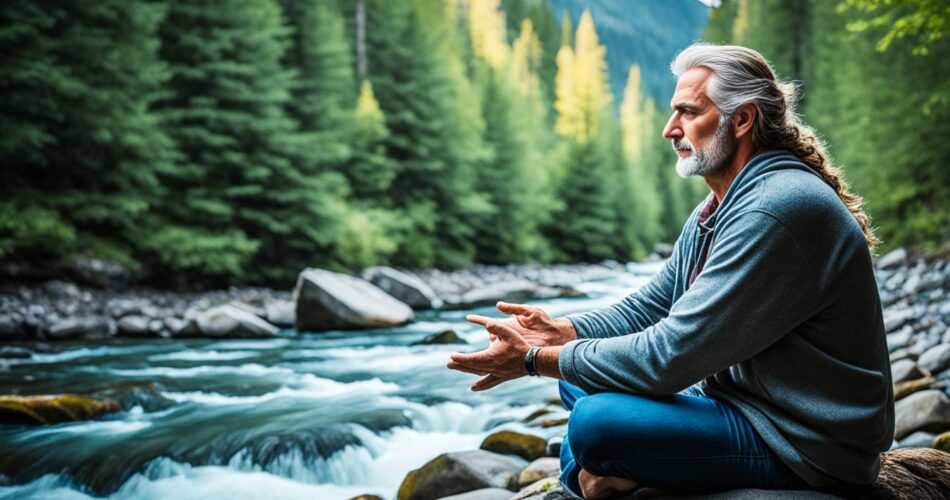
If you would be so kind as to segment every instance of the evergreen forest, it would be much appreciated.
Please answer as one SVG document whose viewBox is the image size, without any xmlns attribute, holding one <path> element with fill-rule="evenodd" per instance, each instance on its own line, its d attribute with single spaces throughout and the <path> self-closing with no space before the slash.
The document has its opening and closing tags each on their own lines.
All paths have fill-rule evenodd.
<svg viewBox="0 0 950 500">
<path fill-rule="evenodd" d="M 287 286 L 306 265 L 353 272 L 371 265 L 454 268 L 480 263 L 567 262 L 640 259 L 678 236 L 682 223 L 708 191 L 700 179 L 679 179 L 671 146 L 660 135 L 669 110 L 642 77 L 658 70 L 632 65 L 610 75 L 607 50 L 590 10 L 573 19 L 541 0 L 79 0 L 7 0 L 0 10 L 0 261 L 53 269 L 81 256 L 121 263 L 147 284 L 179 288 L 255 284 Z M 941 163 L 948 153 L 950 8 L 942 0 L 727 0 L 711 10 L 703 40 L 752 46 L 770 59 L 781 77 L 802 82 L 801 115 L 826 139 L 852 187 L 863 195 L 886 248 L 904 245 L 928 248 L 945 246 L 950 219 L 950 170 Z M 670 75 L 666 99 L 676 83 Z"/>
</svg>

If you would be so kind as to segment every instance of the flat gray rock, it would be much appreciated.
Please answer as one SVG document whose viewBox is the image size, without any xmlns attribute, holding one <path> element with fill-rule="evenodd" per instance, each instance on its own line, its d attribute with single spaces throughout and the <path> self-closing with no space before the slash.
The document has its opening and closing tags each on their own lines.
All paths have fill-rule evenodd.
<svg viewBox="0 0 950 500">
<path fill-rule="evenodd" d="M 902 382 L 922 378 L 927 375 L 920 368 L 917 363 L 909 359 L 902 359 L 891 364 L 892 380 L 893 385 Z"/>
<path fill-rule="evenodd" d="M 362 278 L 370 282 L 398 300 L 408 305 L 414 309 L 428 309 L 441 307 L 442 301 L 428 284 L 417 277 L 386 266 L 373 266 L 363 271 Z"/>
<path fill-rule="evenodd" d="M 276 326 L 289 328 L 294 326 L 296 315 L 294 302 L 287 300 L 276 300 L 267 303 L 264 308 L 266 321 Z"/>
<path fill-rule="evenodd" d="M 513 494 L 510 490 L 499 488 L 486 488 L 459 494 L 444 497 L 440 500 L 510 500 Z"/>
<path fill-rule="evenodd" d="M 335 329 L 352 329 L 390 327 L 402 325 L 412 320 L 414 316 L 412 309 L 369 282 L 352 276 L 314 268 L 307 268 L 300 274 L 293 295 L 296 306 L 296 318 L 295 325 L 298 331 L 319 331 Z"/>
<path fill-rule="evenodd" d="M 950 345 L 946 344 L 940 344 L 928 350 L 921 355 L 918 360 L 918 364 L 923 368 L 936 375 L 950 368 Z"/>
<path fill-rule="evenodd" d="M 896 423 L 895 438 L 899 441 L 917 430 L 941 432 L 950 427 L 950 398 L 940 390 L 924 390 L 910 395 L 895 404 L 895 419 Z"/>
</svg>

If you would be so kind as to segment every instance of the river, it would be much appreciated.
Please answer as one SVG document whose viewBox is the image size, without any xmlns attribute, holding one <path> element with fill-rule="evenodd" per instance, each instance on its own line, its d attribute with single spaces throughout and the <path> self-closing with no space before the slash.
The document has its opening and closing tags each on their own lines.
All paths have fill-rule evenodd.
<svg viewBox="0 0 950 500">
<path fill-rule="evenodd" d="M 0 393 L 40 394 L 61 393 L 91 394 L 111 391 L 135 402 L 122 411 L 94 421 L 34 427 L 0 425 L 0 498 L 219 498 L 344 499 L 364 493 L 393 499 L 405 474 L 444 452 L 474 449 L 491 433 L 505 428 L 548 437 L 565 432 L 563 427 L 544 428 L 523 419 L 557 399 L 557 384 L 553 380 L 526 377 L 478 394 L 468 389 L 476 377 L 444 368 L 451 352 L 480 350 L 488 345 L 483 329 L 464 320 L 466 313 L 499 316 L 492 307 L 458 311 L 424 311 L 408 326 L 381 330 L 311 333 L 283 330 L 279 338 L 262 340 L 224 340 L 202 339 L 53 344 L 52 351 L 24 360 L 11 360 L 8 369 L 0 372 Z M 554 316 L 606 306 L 646 283 L 647 277 L 620 272 L 612 279 L 574 284 L 586 297 L 535 302 Z M 412 345 L 427 336 L 446 329 L 454 329 L 469 345 Z M 545 419 L 567 416 L 559 406 Z"/>
</svg>

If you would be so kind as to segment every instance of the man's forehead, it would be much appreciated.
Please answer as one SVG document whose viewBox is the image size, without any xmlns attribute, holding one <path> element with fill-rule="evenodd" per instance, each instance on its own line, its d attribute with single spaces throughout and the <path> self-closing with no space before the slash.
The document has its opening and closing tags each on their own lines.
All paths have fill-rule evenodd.
<svg viewBox="0 0 950 500">
<path fill-rule="evenodd" d="M 705 105 L 710 102 L 705 90 L 708 79 L 713 73 L 710 69 L 703 67 L 697 67 L 683 73 L 678 80 L 671 103 L 671 109 L 681 105 Z"/>
</svg>

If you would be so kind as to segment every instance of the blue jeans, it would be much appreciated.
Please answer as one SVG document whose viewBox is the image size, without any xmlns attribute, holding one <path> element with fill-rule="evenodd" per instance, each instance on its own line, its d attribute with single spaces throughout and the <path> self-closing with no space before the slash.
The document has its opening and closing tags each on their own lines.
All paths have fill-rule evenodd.
<svg viewBox="0 0 950 500">
<path fill-rule="evenodd" d="M 700 387 L 694 386 L 674 396 L 652 397 L 623 393 L 603 393 L 589 395 L 579 388 L 562 381 L 560 387 L 561 400 L 570 412 L 567 435 L 561 447 L 562 483 L 575 494 L 581 495 L 578 480 L 580 468 L 596 476 L 612 476 L 634 480 L 641 485 L 673 493 L 691 493 L 712 492 L 738 488 L 785 489 L 807 488 L 807 484 L 775 455 L 742 414 L 731 406 L 705 395 Z"/>
</svg>

